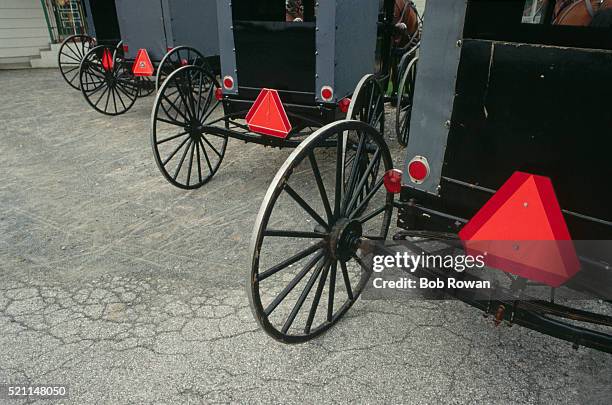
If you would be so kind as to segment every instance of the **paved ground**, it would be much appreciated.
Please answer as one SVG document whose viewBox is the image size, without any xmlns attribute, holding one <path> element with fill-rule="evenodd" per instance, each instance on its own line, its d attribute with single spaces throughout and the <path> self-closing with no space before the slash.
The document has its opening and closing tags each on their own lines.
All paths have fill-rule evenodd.
<svg viewBox="0 0 612 405">
<path fill-rule="evenodd" d="M 213 181 L 200 191 L 186 192 L 170 187 L 157 171 L 149 145 L 149 115 L 153 98 L 140 100 L 132 112 L 117 118 L 103 117 L 89 108 L 80 95 L 62 82 L 57 71 L 0 71 L 0 382 L 70 384 L 72 404 L 106 403 L 321 402 L 390 403 L 611 403 L 612 356 L 585 349 L 574 351 L 569 344 L 517 327 L 494 328 L 478 312 L 458 302 L 406 302 L 359 301 L 340 324 L 313 343 L 287 347 L 268 338 L 254 323 L 243 287 L 249 260 L 248 243 L 257 210 L 270 180 L 289 152 L 231 142 L 223 166 Z"/>
</svg>

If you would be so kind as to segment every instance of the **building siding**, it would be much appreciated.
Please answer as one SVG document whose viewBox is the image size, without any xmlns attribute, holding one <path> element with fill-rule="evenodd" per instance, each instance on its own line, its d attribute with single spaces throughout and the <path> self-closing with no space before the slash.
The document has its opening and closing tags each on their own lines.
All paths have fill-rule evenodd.
<svg viewBox="0 0 612 405">
<path fill-rule="evenodd" d="M 10 64 L 28 62 L 30 58 L 39 54 L 40 50 L 49 47 L 50 39 L 44 12 L 40 0 L 0 0 L 0 64 Z"/>
</svg>

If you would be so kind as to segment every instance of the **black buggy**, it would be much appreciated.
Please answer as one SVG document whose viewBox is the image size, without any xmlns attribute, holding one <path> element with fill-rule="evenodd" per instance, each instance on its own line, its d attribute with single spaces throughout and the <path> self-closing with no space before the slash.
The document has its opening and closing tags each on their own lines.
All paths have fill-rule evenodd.
<svg viewBox="0 0 612 405">
<path fill-rule="evenodd" d="M 121 41 L 120 45 L 102 44 L 92 49 L 83 56 L 78 79 L 82 93 L 89 104 L 98 112 L 109 115 L 123 114 L 132 107 L 137 97 L 149 95 L 159 86 L 171 72 L 182 66 L 189 65 L 204 66 L 214 72 L 219 70 L 218 52 L 216 0 L 113 0 L 121 34 Z M 151 81 L 150 77 L 155 77 L 155 83 Z"/>
<path fill-rule="evenodd" d="M 252 264 L 246 285 L 254 315 L 265 331 L 276 339 L 289 343 L 307 341 L 332 326 L 349 308 L 367 284 L 372 272 L 366 262 L 368 241 L 386 239 L 395 206 L 399 231 L 393 239 L 411 244 L 417 253 L 427 252 L 426 243 L 443 243 L 451 250 L 470 250 L 479 242 L 487 242 L 490 263 L 498 264 L 486 270 L 500 274 L 488 297 L 463 289 L 448 289 L 444 292 L 484 311 L 497 324 L 517 324 L 580 345 L 612 353 L 610 305 L 612 301 L 612 209 L 610 205 L 612 166 L 609 159 L 612 116 L 609 111 L 612 83 L 606 79 L 612 69 L 612 29 L 601 21 L 611 21 L 607 2 L 571 2 L 572 10 L 562 8 L 569 2 L 510 0 L 452 0 L 428 2 L 415 89 L 403 171 L 394 170 L 392 160 L 379 129 L 366 123 L 344 120 L 318 129 L 293 152 L 271 183 L 256 221 L 252 241 Z M 449 278 L 450 274 L 440 269 L 422 267 L 414 275 L 430 280 Z M 330 140 L 337 141 L 337 152 L 321 156 L 319 145 Z M 462 280 L 476 279 L 474 275 L 463 273 Z"/>
<path fill-rule="evenodd" d="M 347 116 L 363 121 L 384 132 L 384 103 L 390 100 L 387 89 L 391 73 L 400 62 L 407 66 L 406 52 L 417 49 L 420 32 L 420 19 L 412 2 L 385 0 L 334 1 L 317 3 L 313 0 L 269 0 L 265 1 L 235 0 L 217 2 L 221 72 L 220 83 L 212 71 L 202 66 L 188 66 L 175 71 L 160 88 L 152 114 L 152 143 L 155 161 L 164 177 L 173 185 L 187 189 L 199 188 L 212 178 L 222 161 L 229 138 L 275 147 L 295 147 L 316 129 Z M 320 145 L 334 147 L 337 140 L 330 140 Z M 395 46 L 394 38 L 406 38 Z M 399 12 L 394 14 L 394 9 L 399 3 Z"/>
</svg>

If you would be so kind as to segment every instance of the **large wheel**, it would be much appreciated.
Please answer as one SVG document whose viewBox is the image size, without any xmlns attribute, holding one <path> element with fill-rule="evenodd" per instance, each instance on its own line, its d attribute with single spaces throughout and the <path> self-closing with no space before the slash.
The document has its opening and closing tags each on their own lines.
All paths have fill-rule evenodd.
<svg viewBox="0 0 612 405">
<path fill-rule="evenodd" d="M 215 98 L 215 90 L 220 87 L 215 78 L 205 69 L 195 66 L 185 66 L 172 73 L 164 82 L 157 95 L 152 115 L 152 146 L 155 160 L 163 176 L 174 186 L 185 189 L 197 189 L 210 180 L 218 169 L 224 156 L 227 144 L 227 137 L 207 133 L 205 127 L 224 120 L 217 115 L 222 111 L 222 103 Z"/>
<path fill-rule="evenodd" d="M 392 159 L 383 137 L 377 130 L 362 122 L 345 120 L 330 124 L 316 131 L 296 148 L 278 172 L 268 189 L 256 220 L 251 243 L 252 265 L 248 275 L 247 290 L 253 314 L 263 329 L 272 337 L 285 343 L 298 343 L 306 341 L 324 332 L 338 321 L 359 297 L 369 277 L 364 241 L 386 239 L 393 211 L 393 197 L 383 186 L 383 172 L 392 168 Z M 365 190 L 372 171 L 380 171 L 373 175 L 379 179 L 364 198 L 359 198 Z M 347 166 L 347 145 L 359 145 L 351 165 Z M 322 143 L 336 141 L 336 148 L 322 148 Z M 369 162 L 365 172 L 358 170 L 361 162 Z M 376 208 L 363 212 L 366 205 Z"/>
<path fill-rule="evenodd" d="M 80 90 L 79 83 L 79 69 L 83 58 L 95 45 L 95 39 L 87 35 L 72 35 L 65 39 L 60 47 L 58 55 L 58 65 L 62 76 L 67 83 L 76 90 Z"/>
<path fill-rule="evenodd" d="M 118 56 L 115 48 L 102 45 L 94 48 L 86 54 L 81 64 L 80 73 L 80 86 L 82 93 L 89 104 L 97 111 L 104 114 L 113 116 L 123 114 L 132 107 L 139 93 L 139 88 L 135 82 L 128 66 L 124 59 Z"/>
<path fill-rule="evenodd" d="M 402 76 L 397 96 L 396 109 L 396 134 L 398 142 L 401 146 L 405 147 L 408 145 L 410 126 L 413 104 L 414 93 L 416 78 L 418 57 L 416 55 L 409 63 Z"/>
<path fill-rule="evenodd" d="M 179 68 L 188 65 L 192 65 L 201 67 L 210 70 L 204 56 L 194 48 L 186 46 L 180 46 L 172 49 L 165 55 L 160 63 L 155 84 L 155 88 L 159 90 L 161 86 L 170 74 Z"/>
</svg>

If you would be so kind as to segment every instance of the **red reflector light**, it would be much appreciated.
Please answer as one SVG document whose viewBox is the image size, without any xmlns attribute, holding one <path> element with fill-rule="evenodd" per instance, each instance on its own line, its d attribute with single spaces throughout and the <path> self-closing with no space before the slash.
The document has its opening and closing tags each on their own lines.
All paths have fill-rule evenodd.
<svg viewBox="0 0 612 405">
<path fill-rule="evenodd" d="M 351 101 L 351 99 L 349 98 L 343 98 L 338 102 L 338 106 L 340 110 L 342 113 L 346 113 L 348 112 Z"/>
<path fill-rule="evenodd" d="M 223 80 L 223 85 L 226 89 L 230 90 L 233 89 L 234 85 L 234 79 L 230 76 L 225 76 Z"/>
<path fill-rule="evenodd" d="M 215 97 L 217 101 L 221 101 L 223 98 L 223 93 L 221 88 L 216 88 L 215 91 Z"/>
<path fill-rule="evenodd" d="M 102 59 L 102 65 L 105 71 L 111 71 L 113 68 L 114 64 L 113 57 L 109 49 L 105 48 L 103 52 Z"/>
<path fill-rule="evenodd" d="M 249 111 L 245 119 L 251 132 L 282 138 L 286 138 L 291 131 L 292 127 L 278 93 L 275 89 L 262 89 L 255 102 Z"/>
<path fill-rule="evenodd" d="M 132 67 L 132 73 L 136 76 L 141 76 L 145 77 L 148 76 L 152 76 L 154 72 L 154 68 L 152 63 L 146 50 L 147 49 L 139 49 L 134 63 Z"/>
<path fill-rule="evenodd" d="M 423 183 L 429 174 L 430 168 L 426 158 L 420 156 L 416 156 L 408 165 L 408 172 L 411 179 L 413 183 L 419 184 Z"/>
<path fill-rule="evenodd" d="M 167 52 L 169 52 L 173 50 L 175 48 L 171 47 L 167 47 Z"/>
<path fill-rule="evenodd" d="M 385 173 L 383 179 L 384 185 L 388 192 L 393 194 L 397 194 L 401 192 L 401 188 L 402 172 L 397 169 L 391 169 Z"/>
<path fill-rule="evenodd" d="M 129 49 L 129 46 L 127 44 L 123 44 L 122 47 L 124 53 L 128 53 Z"/>
<path fill-rule="evenodd" d="M 321 90 L 321 98 L 325 101 L 331 101 L 333 97 L 333 89 L 329 86 L 324 86 Z"/>
<path fill-rule="evenodd" d="M 181 60 L 181 66 L 186 66 L 188 64 L 188 60 L 184 58 L 182 59 Z"/>
</svg>

